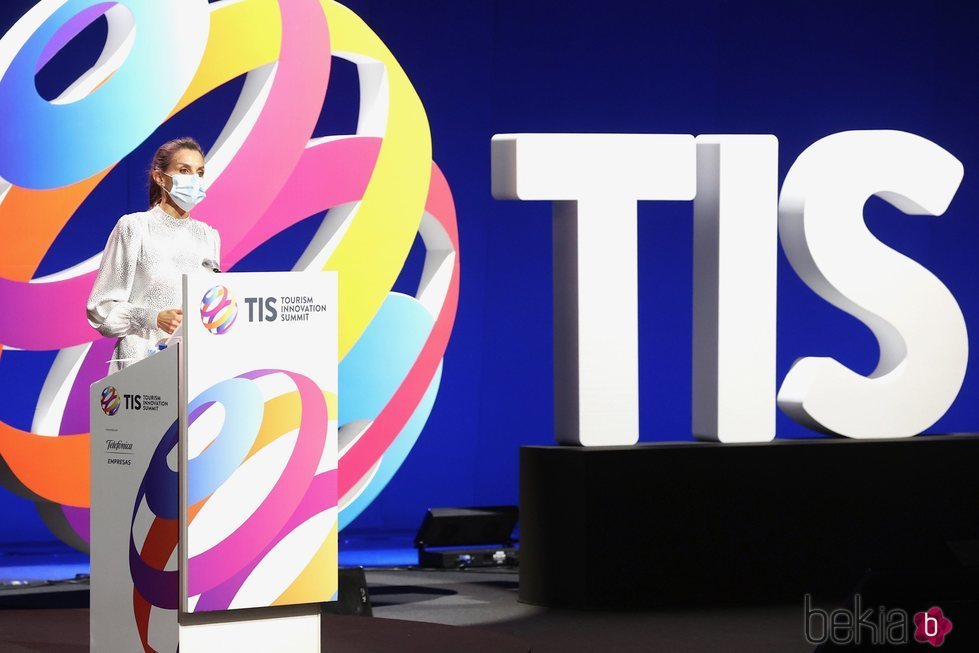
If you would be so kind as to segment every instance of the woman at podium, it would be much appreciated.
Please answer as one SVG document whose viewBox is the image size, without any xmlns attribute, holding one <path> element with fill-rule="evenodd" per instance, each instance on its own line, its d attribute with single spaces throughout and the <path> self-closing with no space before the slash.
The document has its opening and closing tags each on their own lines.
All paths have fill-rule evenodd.
<svg viewBox="0 0 979 653">
<path fill-rule="evenodd" d="M 206 196 L 204 180 L 205 158 L 200 146 L 193 138 L 185 137 L 167 142 L 156 151 L 149 173 L 149 211 L 123 215 L 113 229 L 104 250 L 98 274 L 87 304 L 87 316 L 90 324 L 104 336 L 118 338 L 109 372 L 114 372 L 157 351 L 182 322 L 181 275 L 201 270 L 202 266 L 217 270 L 220 264 L 220 239 L 217 231 L 208 225 L 192 218 L 189 212 Z"/>
</svg>

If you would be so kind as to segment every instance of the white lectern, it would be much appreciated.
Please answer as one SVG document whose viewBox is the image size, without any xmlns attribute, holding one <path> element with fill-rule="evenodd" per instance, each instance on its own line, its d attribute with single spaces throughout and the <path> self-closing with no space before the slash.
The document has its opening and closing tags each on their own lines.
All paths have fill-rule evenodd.
<svg viewBox="0 0 979 653">
<path fill-rule="evenodd" d="M 91 546 L 91 650 L 101 652 L 320 651 L 320 602 L 335 600 L 337 589 L 337 288 L 335 273 L 202 273 L 184 276 L 183 329 L 171 346 L 94 384 L 91 389 L 92 477 Z"/>
</svg>

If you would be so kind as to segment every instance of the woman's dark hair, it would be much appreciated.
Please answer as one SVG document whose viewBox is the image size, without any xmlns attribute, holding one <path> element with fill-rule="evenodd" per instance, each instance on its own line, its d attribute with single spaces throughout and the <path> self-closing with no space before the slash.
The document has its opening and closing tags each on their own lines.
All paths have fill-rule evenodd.
<svg viewBox="0 0 979 653">
<path fill-rule="evenodd" d="M 204 153 L 199 143 L 193 137 L 181 137 L 166 142 L 159 148 L 153 158 L 149 173 L 149 203 L 151 208 L 162 202 L 163 189 L 153 180 L 153 172 L 157 170 L 164 172 L 169 166 L 174 156 L 178 151 L 186 149 L 197 151 L 204 157 Z"/>
</svg>

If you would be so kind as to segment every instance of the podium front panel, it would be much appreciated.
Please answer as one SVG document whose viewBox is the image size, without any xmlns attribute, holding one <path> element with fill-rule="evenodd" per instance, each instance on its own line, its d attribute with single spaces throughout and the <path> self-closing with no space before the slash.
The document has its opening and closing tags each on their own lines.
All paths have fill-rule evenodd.
<svg viewBox="0 0 979 653">
<path fill-rule="evenodd" d="M 91 463 L 91 651 L 173 651 L 177 649 L 178 593 L 178 496 L 177 492 L 178 398 L 178 350 L 175 346 L 92 384 L 90 391 Z"/>
<path fill-rule="evenodd" d="M 193 613 L 314 603 L 336 599 L 337 587 L 337 288 L 335 273 L 202 273 L 185 276 L 184 340 L 187 438 L 180 454 L 184 483 L 181 496 L 181 588 L 182 610 Z"/>
</svg>

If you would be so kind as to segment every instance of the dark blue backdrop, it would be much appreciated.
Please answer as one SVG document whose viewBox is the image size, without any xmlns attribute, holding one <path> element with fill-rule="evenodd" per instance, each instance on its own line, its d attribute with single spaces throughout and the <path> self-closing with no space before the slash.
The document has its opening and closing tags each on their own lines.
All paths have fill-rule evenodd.
<svg viewBox="0 0 979 653">
<path fill-rule="evenodd" d="M 552 443 L 551 263 L 550 210 L 548 203 L 501 203 L 490 198 L 489 141 L 494 133 L 512 132 L 773 133 L 780 139 L 780 176 L 809 144 L 828 134 L 849 129 L 891 128 L 914 132 L 942 145 L 965 164 L 965 179 L 945 217 L 909 217 L 877 200 L 867 202 L 867 223 L 880 238 L 932 270 L 956 295 L 970 327 L 979 323 L 979 294 L 973 253 L 979 241 L 979 225 L 973 217 L 979 204 L 979 144 L 977 79 L 979 8 L 966 3 L 905 1 L 799 3 L 704 0 L 694 3 L 551 0 L 352 0 L 347 3 L 369 23 L 400 60 L 427 108 L 434 140 L 434 156 L 452 186 L 458 210 L 462 264 L 461 302 L 438 399 L 421 439 L 390 486 L 351 529 L 412 530 L 428 506 L 516 503 L 518 446 Z M 646 441 L 689 439 L 692 284 L 692 203 L 642 203 L 639 208 L 641 438 Z M 145 208 L 145 171 L 153 146 L 165 138 L 191 132 L 208 145 L 215 139 L 241 85 L 234 81 L 167 123 L 105 181 L 58 240 L 41 271 L 60 269 L 80 246 L 97 251 L 120 213 Z M 779 380 L 798 356 L 829 355 L 866 374 L 876 365 L 877 345 L 866 327 L 820 300 L 799 281 L 782 257 L 779 266 Z M 27 429 L 44 375 L 30 372 L 26 354 L 4 351 L 0 379 L 7 398 L 0 405 L 2 419 Z M 319 133 L 351 132 L 356 109 L 356 80 L 351 66 L 337 65 Z M 0 489 L 0 541 L 50 539 L 29 502 Z M 99 26 L 94 26 L 38 79 L 39 90 L 53 95 L 99 46 Z M 979 431 L 979 381 L 971 364 L 958 401 L 932 431 Z M 279 237 L 245 260 L 237 269 L 266 269 L 297 254 L 292 232 Z M 3 31 L 33 3 L 17 0 L 0 6 Z M 779 414 L 779 437 L 816 436 Z M 416 251 L 400 283 L 409 290 L 419 271 Z"/>
</svg>

